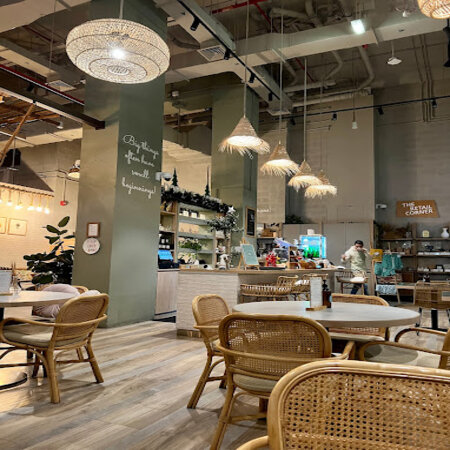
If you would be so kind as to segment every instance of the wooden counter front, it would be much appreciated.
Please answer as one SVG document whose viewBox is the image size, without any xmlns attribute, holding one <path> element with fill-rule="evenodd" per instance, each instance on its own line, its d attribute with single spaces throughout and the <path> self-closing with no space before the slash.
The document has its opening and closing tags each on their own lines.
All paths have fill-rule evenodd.
<svg viewBox="0 0 450 450">
<path fill-rule="evenodd" d="M 179 271 L 177 294 L 177 330 L 182 334 L 186 334 L 187 331 L 194 331 L 194 319 L 192 313 L 192 301 L 197 295 L 206 294 L 217 294 L 224 298 L 231 310 L 238 303 L 240 287 L 241 284 L 253 284 L 274 283 L 279 276 L 292 276 L 296 275 L 300 277 L 305 274 L 312 273 L 328 274 L 328 285 L 331 291 L 335 293 L 335 274 L 341 271 L 338 269 L 323 269 L 257 270 L 213 270 L 188 269 Z"/>
</svg>

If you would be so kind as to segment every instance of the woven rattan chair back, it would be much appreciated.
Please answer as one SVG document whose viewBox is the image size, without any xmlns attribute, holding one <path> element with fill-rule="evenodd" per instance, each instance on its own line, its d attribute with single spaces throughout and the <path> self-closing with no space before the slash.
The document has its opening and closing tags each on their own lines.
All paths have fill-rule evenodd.
<svg viewBox="0 0 450 450">
<path fill-rule="evenodd" d="M 415 288 L 414 299 L 414 304 L 418 307 L 423 308 L 434 309 L 438 309 L 443 310 L 450 309 L 450 302 L 442 300 L 442 292 L 450 290 L 450 283 L 442 282 L 437 282 L 429 283 L 421 281 L 417 281 Z"/>
<path fill-rule="evenodd" d="M 287 287 L 291 288 L 294 286 L 298 279 L 298 276 L 289 277 L 285 276 L 279 276 L 277 280 L 276 285 L 278 287 Z"/>
<path fill-rule="evenodd" d="M 271 395 L 268 413 L 268 428 L 269 442 L 271 450 L 292 449 L 316 449 L 389 450 L 394 449 L 441 450 L 448 449 L 450 438 L 450 416 L 447 411 L 450 400 L 450 372 L 444 370 L 417 368 L 409 366 L 385 365 L 356 361 L 323 361 L 305 365 L 292 371 L 278 382 Z"/>
<path fill-rule="evenodd" d="M 89 289 L 87 287 L 83 286 L 77 286 L 73 285 L 73 287 L 77 289 L 80 295 L 81 294 L 82 294 L 88 291 Z"/>
<path fill-rule="evenodd" d="M 75 324 L 87 322 L 84 326 L 55 327 L 51 342 L 57 345 L 59 341 L 65 341 L 69 340 L 80 341 L 87 341 L 95 330 L 99 323 L 99 319 L 105 315 L 109 300 L 107 294 L 102 294 L 93 296 L 79 297 L 75 298 L 68 301 L 62 306 L 55 320 L 55 324 Z"/>
<path fill-rule="evenodd" d="M 331 340 L 325 328 L 314 320 L 292 316 L 280 316 L 233 314 L 224 318 L 219 327 L 219 334 L 221 346 L 228 351 L 224 351 L 227 369 L 232 373 L 237 373 L 255 377 L 279 379 L 283 375 L 296 366 L 321 358 L 327 358 L 331 356 Z M 290 357 L 292 361 L 277 360 L 277 357 Z"/>
<path fill-rule="evenodd" d="M 230 314 L 230 311 L 226 302 L 221 296 L 214 294 L 208 294 L 195 297 L 192 303 L 192 308 L 195 321 L 197 326 L 205 326 L 218 327 L 219 324 L 224 317 Z M 218 328 L 210 330 L 204 329 L 200 329 L 200 332 L 204 340 L 206 345 L 210 347 L 212 341 L 218 339 Z"/>
<path fill-rule="evenodd" d="M 342 294 L 332 293 L 332 301 L 338 303 L 347 303 L 368 304 L 385 306 L 389 306 L 388 302 L 381 298 L 376 296 L 356 295 L 346 294 Z M 360 335 L 380 336 L 384 338 L 386 335 L 386 328 L 330 328 L 329 331 L 335 333 L 355 334 Z"/>
</svg>

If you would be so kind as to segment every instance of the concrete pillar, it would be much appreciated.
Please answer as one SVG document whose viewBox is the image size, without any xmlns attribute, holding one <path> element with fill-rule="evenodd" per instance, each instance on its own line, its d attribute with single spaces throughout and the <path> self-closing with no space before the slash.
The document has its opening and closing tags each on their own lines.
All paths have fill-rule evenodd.
<svg viewBox="0 0 450 450">
<path fill-rule="evenodd" d="M 75 257 L 73 283 L 106 292 L 110 295 L 107 326 L 111 326 L 153 319 L 156 295 L 160 192 L 160 184 L 154 177 L 161 167 L 163 120 L 164 76 L 148 83 L 133 85 L 120 85 L 87 77 L 85 107 L 86 113 L 106 122 L 105 130 L 94 130 L 85 126 L 83 132 Z M 155 30 L 164 38 L 166 33 L 166 19 L 163 13 L 147 0 L 125 0 L 123 18 L 141 23 Z M 120 0 L 92 0 L 90 8 L 90 19 L 118 16 Z M 100 222 L 100 251 L 94 255 L 88 255 L 81 249 L 86 236 L 87 222 Z"/>
<path fill-rule="evenodd" d="M 256 154 L 252 154 L 253 158 L 236 154 L 222 153 L 217 150 L 221 141 L 229 135 L 237 124 L 243 114 L 243 86 L 236 86 L 225 89 L 220 89 L 214 92 L 212 122 L 212 166 L 211 175 L 212 194 L 225 202 L 234 206 L 239 215 L 243 233 L 233 233 L 232 246 L 238 246 L 242 236 L 249 242 L 256 245 L 256 224 L 254 238 L 245 234 L 246 207 L 256 209 L 258 165 L 258 159 Z M 258 130 L 259 110 L 259 104 L 257 96 L 247 88 L 247 109 L 246 114 L 256 131 Z"/>
</svg>

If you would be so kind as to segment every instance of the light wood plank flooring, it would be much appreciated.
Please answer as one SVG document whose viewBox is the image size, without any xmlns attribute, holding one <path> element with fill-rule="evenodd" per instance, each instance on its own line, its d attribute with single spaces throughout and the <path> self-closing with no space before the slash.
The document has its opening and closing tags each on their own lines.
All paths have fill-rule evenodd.
<svg viewBox="0 0 450 450">
<path fill-rule="evenodd" d="M 60 371 L 61 404 L 57 405 L 50 404 L 46 379 L 31 380 L 19 387 L 0 392 L 0 449 L 166 449 L 171 450 L 208 449 L 223 401 L 225 391 L 218 388 L 218 382 L 210 383 L 200 401 L 196 410 L 187 410 L 186 405 L 203 367 L 205 356 L 204 344 L 198 339 L 176 337 L 175 324 L 158 322 L 148 322 L 112 329 L 99 329 L 94 340 L 94 348 L 105 380 L 104 384 L 96 384 L 88 364 L 63 366 Z M 228 427 L 222 449 L 234 449 L 246 441 L 265 434 L 265 423 L 250 421 Z M 257 402 L 249 399 L 248 403 L 238 402 L 237 407 L 241 412 L 255 410 Z M 414 335 L 409 342 L 437 345 L 423 336 L 418 337 Z M 9 358 L 24 359 L 24 352 L 15 352 Z M 447 326 L 446 315 L 442 312 L 440 318 L 442 326 Z M 3 368 L 0 372 L 0 384 L 2 379 Z"/>
</svg>

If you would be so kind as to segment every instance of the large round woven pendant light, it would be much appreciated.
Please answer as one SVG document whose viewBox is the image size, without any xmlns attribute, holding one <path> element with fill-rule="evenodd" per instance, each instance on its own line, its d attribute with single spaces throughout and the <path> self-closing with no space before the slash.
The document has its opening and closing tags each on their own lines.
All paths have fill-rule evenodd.
<svg viewBox="0 0 450 450">
<path fill-rule="evenodd" d="M 305 57 L 304 74 L 304 98 L 303 121 L 303 161 L 300 166 L 298 170 L 295 174 L 289 181 L 288 185 L 295 188 L 298 191 L 300 188 L 305 187 L 312 185 L 316 185 L 321 184 L 321 180 L 316 176 L 314 174 L 310 166 L 306 160 L 306 151 L 307 141 L 306 137 L 307 129 L 307 60 Z"/>
<path fill-rule="evenodd" d="M 281 49 L 283 48 L 284 26 L 284 17 L 282 13 L 281 18 L 281 28 L 280 63 L 280 79 L 279 83 L 280 87 L 280 103 L 279 107 L 280 111 L 279 118 L 279 136 L 280 140 L 278 144 L 271 153 L 269 160 L 264 163 L 261 168 L 261 171 L 266 174 L 279 176 L 292 175 L 297 171 L 298 165 L 290 158 L 286 148 L 281 142 L 282 112 L 283 84 L 283 61 L 281 55 Z"/>
<path fill-rule="evenodd" d="M 418 4 L 419 8 L 423 14 L 431 18 L 436 19 L 445 19 L 450 18 L 450 0 L 418 0 Z"/>
<path fill-rule="evenodd" d="M 123 0 L 121 0 L 119 19 L 110 18 L 88 21 L 76 27 L 69 32 L 66 43 L 66 52 L 73 63 L 80 69 L 89 75 L 95 78 L 116 83 L 130 84 L 143 83 L 153 80 L 165 72 L 169 66 L 170 54 L 168 46 L 156 32 L 141 24 L 131 21 L 122 19 L 123 11 Z"/>
<path fill-rule="evenodd" d="M 250 155 L 252 151 L 258 154 L 270 153 L 270 145 L 258 136 L 254 128 L 246 116 L 247 92 L 247 77 L 248 73 L 247 64 L 248 45 L 249 23 L 249 0 L 247 0 L 246 13 L 246 33 L 245 56 L 245 74 L 243 98 L 243 116 L 238 123 L 230 135 L 219 144 L 219 151 L 223 152 L 238 153 L 241 155 L 249 154 Z"/>
</svg>

